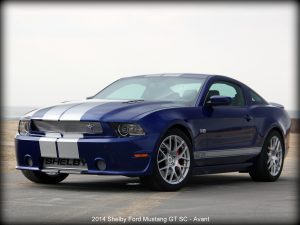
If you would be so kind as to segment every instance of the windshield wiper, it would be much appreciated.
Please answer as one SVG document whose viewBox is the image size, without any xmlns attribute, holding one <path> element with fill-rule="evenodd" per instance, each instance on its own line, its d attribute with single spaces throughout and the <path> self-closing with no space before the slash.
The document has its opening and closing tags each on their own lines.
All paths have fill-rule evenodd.
<svg viewBox="0 0 300 225">
<path fill-rule="evenodd" d="M 123 103 L 135 103 L 142 102 L 145 100 L 141 99 L 138 99 L 134 100 L 130 100 Z"/>
</svg>

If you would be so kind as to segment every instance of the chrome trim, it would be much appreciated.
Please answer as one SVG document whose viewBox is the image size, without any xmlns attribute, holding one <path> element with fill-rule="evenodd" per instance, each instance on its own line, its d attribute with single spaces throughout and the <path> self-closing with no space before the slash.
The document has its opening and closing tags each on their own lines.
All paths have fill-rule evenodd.
<svg viewBox="0 0 300 225">
<path fill-rule="evenodd" d="M 84 137 L 83 134 L 77 133 L 64 133 L 63 136 L 63 138 L 67 138 L 76 139 L 83 138 Z"/>
<path fill-rule="evenodd" d="M 45 173 L 61 173 L 76 174 L 81 174 L 83 172 L 89 171 L 86 169 L 82 169 L 66 168 L 53 168 L 55 167 L 51 168 L 43 169 L 41 171 Z"/>
<path fill-rule="evenodd" d="M 249 147 L 247 148 L 228 149 L 221 150 L 217 150 L 201 151 L 195 151 L 194 154 L 194 159 L 212 158 L 223 157 L 241 156 L 246 155 L 258 155 L 261 151 L 262 147 Z"/>
<path fill-rule="evenodd" d="M 54 138 L 61 138 L 62 137 L 61 133 L 56 133 L 52 132 L 54 133 L 50 132 L 49 133 L 45 133 L 45 137 Z"/>
</svg>

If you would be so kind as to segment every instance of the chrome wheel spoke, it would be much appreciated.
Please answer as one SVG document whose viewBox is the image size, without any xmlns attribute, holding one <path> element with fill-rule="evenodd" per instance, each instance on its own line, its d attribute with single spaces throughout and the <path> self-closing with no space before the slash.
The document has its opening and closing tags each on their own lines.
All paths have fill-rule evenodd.
<svg viewBox="0 0 300 225">
<path fill-rule="evenodd" d="M 271 169 L 273 165 L 273 161 L 271 160 L 269 165 L 268 167 L 269 171 Z"/>
<path fill-rule="evenodd" d="M 159 169 L 160 170 L 168 169 L 170 167 L 168 165 Z"/>
<path fill-rule="evenodd" d="M 184 167 L 178 166 L 177 168 L 179 169 L 180 177 L 180 179 L 183 175 Z"/>
<path fill-rule="evenodd" d="M 272 159 L 270 158 L 268 158 L 267 165 L 269 165 Z"/>
<path fill-rule="evenodd" d="M 169 147 L 168 152 L 171 152 L 172 150 L 172 136 L 170 136 L 169 139 Z"/>
<path fill-rule="evenodd" d="M 165 157 L 161 159 L 157 162 L 160 163 L 166 160 L 168 158 Z"/>
<path fill-rule="evenodd" d="M 185 157 L 181 157 L 180 159 L 184 159 L 185 161 L 189 161 L 190 159 Z"/>
<path fill-rule="evenodd" d="M 176 183 L 179 179 L 179 178 L 174 168 L 174 174 L 176 179 Z"/>
<path fill-rule="evenodd" d="M 164 143 L 161 144 L 168 150 L 166 151 L 170 152 L 171 151 L 170 146 L 169 146 Z"/>
<path fill-rule="evenodd" d="M 184 154 L 188 151 L 188 149 L 186 146 L 178 156 L 178 158 L 182 158 Z"/>
<path fill-rule="evenodd" d="M 172 169 L 171 175 L 169 181 L 172 182 L 173 178 L 175 172 L 173 168 Z"/>
<path fill-rule="evenodd" d="M 272 169 L 273 169 L 273 173 L 276 173 L 276 166 L 274 162 Z"/>
<path fill-rule="evenodd" d="M 169 169 L 169 167 L 167 167 L 167 170 L 165 172 L 164 179 L 166 179 L 168 175 Z"/>
<path fill-rule="evenodd" d="M 175 151 L 176 149 L 176 151 L 182 147 L 185 142 L 184 141 L 180 141 L 182 142 L 177 146 L 176 147 Z"/>
<path fill-rule="evenodd" d="M 168 159 L 167 158 L 167 157 L 165 153 L 161 150 L 158 151 L 162 154 L 162 158 L 158 160 L 158 163 L 160 163 Z"/>
</svg>

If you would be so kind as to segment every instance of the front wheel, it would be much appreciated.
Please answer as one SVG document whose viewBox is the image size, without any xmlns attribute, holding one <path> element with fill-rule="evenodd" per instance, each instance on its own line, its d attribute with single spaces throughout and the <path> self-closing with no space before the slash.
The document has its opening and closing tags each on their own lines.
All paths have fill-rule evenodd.
<svg viewBox="0 0 300 225">
<path fill-rule="evenodd" d="M 40 172 L 40 171 L 22 170 L 23 175 L 29 180 L 36 183 L 49 184 L 56 184 L 64 180 L 68 175 L 69 174 L 65 174 L 55 173 L 53 174 Z"/>
<path fill-rule="evenodd" d="M 272 181 L 276 181 L 279 177 L 282 171 L 284 159 L 284 144 L 281 136 L 279 132 L 277 131 L 271 131 L 267 137 L 264 144 L 262 148 L 262 151 L 258 157 L 253 167 L 250 171 L 249 173 L 251 177 L 254 181 L 265 181 L 269 182 Z"/>
<path fill-rule="evenodd" d="M 192 164 L 193 157 L 192 152 L 192 147 L 191 143 L 189 139 L 185 134 L 185 133 L 178 129 L 173 129 L 168 131 L 159 144 L 159 148 L 156 156 L 152 175 L 140 178 L 143 184 L 155 190 L 164 191 L 174 191 L 179 189 L 184 186 L 190 176 Z"/>
</svg>

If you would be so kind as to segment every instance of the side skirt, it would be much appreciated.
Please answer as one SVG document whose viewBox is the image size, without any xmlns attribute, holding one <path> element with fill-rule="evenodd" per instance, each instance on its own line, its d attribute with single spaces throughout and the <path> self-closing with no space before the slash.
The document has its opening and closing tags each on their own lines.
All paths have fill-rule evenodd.
<svg viewBox="0 0 300 225">
<path fill-rule="evenodd" d="M 222 165 L 208 166 L 198 167 L 194 167 L 192 173 L 194 175 L 209 174 L 218 173 L 233 172 L 237 172 L 239 171 L 244 172 L 248 170 L 253 164 L 254 163 L 240 163 L 238 164 L 232 164 Z"/>
</svg>

